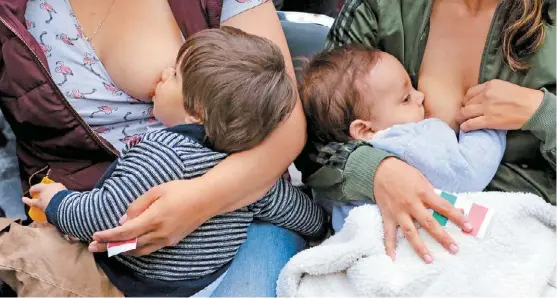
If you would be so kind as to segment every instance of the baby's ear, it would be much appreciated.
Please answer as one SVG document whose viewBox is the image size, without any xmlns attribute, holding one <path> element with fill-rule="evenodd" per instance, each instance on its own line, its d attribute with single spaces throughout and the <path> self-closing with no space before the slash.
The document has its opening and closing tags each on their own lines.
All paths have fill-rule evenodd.
<svg viewBox="0 0 557 298">
<path fill-rule="evenodd" d="M 358 119 L 351 122 L 349 130 L 350 135 L 353 139 L 367 141 L 371 139 L 375 133 L 375 132 L 372 128 L 371 123 L 372 122 L 359 119 Z"/>
<path fill-rule="evenodd" d="M 203 122 L 200 117 L 187 114 L 187 112 L 186 111 L 186 115 L 185 119 L 186 123 L 191 124 L 203 124 Z"/>
</svg>

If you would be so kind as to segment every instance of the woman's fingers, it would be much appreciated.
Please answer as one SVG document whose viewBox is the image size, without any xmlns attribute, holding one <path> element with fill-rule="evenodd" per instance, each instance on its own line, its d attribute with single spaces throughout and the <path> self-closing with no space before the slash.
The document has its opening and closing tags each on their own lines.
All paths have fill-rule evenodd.
<svg viewBox="0 0 557 298">
<path fill-rule="evenodd" d="M 398 222 L 402 232 L 405 237 L 409 242 L 419 256 L 428 264 L 433 263 L 433 258 L 429 252 L 428 248 L 420 237 L 417 229 L 411 217 L 407 214 L 403 214 L 399 217 Z"/>
<path fill-rule="evenodd" d="M 396 244 L 397 226 L 396 222 L 390 219 L 384 219 L 384 237 L 386 253 L 390 258 L 394 261 L 396 257 L 395 248 L 396 250 Z"/>
<path fill-rule="evenodd" d="M 105 243 L 101 243 L 97 241 L 94 241 L 90 243 L 88 247 L 89 252 L 93 253 L 102 252 L 106 252 L 107 250 L 107 244 Z"/>
<path fill-rule="evenodd" d="M 104 231 L 98 232 L 93 235 L 93 240 L 103 243 L 122 241 L 133 239 L 141 236 L 150 232 L 155 229 L 157 220 L 150 215 L 149 209 L 140 216 L 136 218 L 128 220 L 124 225 Z"/>
<path fill-rule="evenodd" d="M 460 125 L 461 130 L 465 132 L 473 131 L 475 130 L 487 128 L 488 124 L 486 116 L 480 116 L 478 117 L 466 120 L 465 122 Z"/>
<path fill-rule="evenodd" d="M 131 251 L 125 252 L 126 255 L 139 256 L 150 254 L 160 248 L 159 246 L 150 243 L 157 243 L 162 239 L 153 232 L 150 232 L 142 236 L 138 237 L 136 249 Z M 107 252 L 107 245 L 108 244 L 96 241 L 94 241 L 89 244 L 88 250 L 92 253 L 103 252 Z"/>
<path fill-rule="evenodd" d="M 140 215 L 146 210 L 156 201 L 162 196 L 162 192 L 160 187 L 154 187 L 139 197 L 129 205 L 126 213 L 121 219 L 121 224 L 123 224 L 126 220 L 130 220 Z"/>
<path fill-rule="evenodd" d="M 153 232 L 152 232 L 138 238 L 137 246 L 135 250 L 129 251 L 124 254 L 135 256 L 142 256 L 150 254 L 165 246 L 160 244 L 165 239 L 161 239 Z"/>
<path fill-rule="evenodd" d="M 430 208 L 447 217 L 450 221 L 454 223 L 462 229 L 467 232 L 471 231 L 473 227 L 471 223 L 469 222 L 462 209 L 457 209 L 448 201 L 435 194 L 431 194 L 426 197 L 426 205 Z"/>
<path fill-rule="evenodd" d="M 424 207 L 423 210 L 418 210 L 415 216 L 416 219 L 425 230 L 438 242 L 446 249 L 453 254 L 458 253 L 458 246 L 445 230 Z"/>
<path fill-rule="evenodd" d="M 148 244 L 144 246 L 125 254 L 136 256 L 143 256 L 148 255 L 156 251 L 161 248 L 159 245 L 155 244 Z"/>
<path fill-rule="evenodd" d="M 476 103 L 476 101 L 479 101 L 478 95 L 480 95 L 487 85 L 484 83 L 485 84 L 480 84 L 469 88 L 463 99 L 462 105 L 468 105 L 472 103 Z"/>
<path fill-rule="evenodd" d="M 156 246 L 151 243 L 159 243 L 160 241 L 164 241 L 164 238 L 160 237 L 153 230 L 141 236 L 137 237 L 136 249 L 131 251 L 124 253 L 128 255 L 138 256 L 150 254 L 160 248 L 160 246 Z M 103 252 L 107 251 L 107 244 L 103 242 L 94 241 L 89 244 L 89 252 Z"/>
<path fill-rule="evenodd" d="M 464 121 L 468 120 L 469 119 L 478 117 L 484 115 L 484 105 L 482 104 L 471 104 L 466 106 L 465 106 L 461 109 L 459 117 Z"/>
</svg>

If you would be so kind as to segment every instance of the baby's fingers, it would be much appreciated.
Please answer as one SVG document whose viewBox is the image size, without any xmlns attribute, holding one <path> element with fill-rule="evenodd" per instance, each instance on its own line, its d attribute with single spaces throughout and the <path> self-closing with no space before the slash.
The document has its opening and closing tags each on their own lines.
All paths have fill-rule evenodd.
<svg viewBox="0 0 557 298">
<path fill-rule="evenodd" d="M 38 200 L 31 199 L 27 197 L 23 197 L 22 199 L 23 203 L 29 206 L 30 207 L 39 207 L 39 204 Z"/>
</svg>

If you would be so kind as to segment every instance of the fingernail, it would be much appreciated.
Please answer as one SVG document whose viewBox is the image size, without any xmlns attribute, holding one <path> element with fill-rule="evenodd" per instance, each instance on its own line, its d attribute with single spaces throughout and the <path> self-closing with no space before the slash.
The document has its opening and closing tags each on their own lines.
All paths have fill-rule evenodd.
<svg viewBox="0 0 557 298">
<path fill-rule="evenodd" d="M 433 259 L 431 255 L 429 254 L 425 254 L 424 257 L 424 261 L 428 264 L 432 263 L 433 261 Z"/>
<path fill-rule="evenodd" d="M 393 252 L 394 253 L 389 253 L 388 256 L 390 257 L 392 261 L 395 261 L 395 253 Z"/>
<path fill-rule="evenodd" d="M 449 251 L 453 254 L 457 254 L 459 249 L 458 250 L 458 246 L 454 244 L 451 244 L 449 247 Z"/>
<path fill-rule="evenodd" d="M 119 223 L 121 225 L 123 225 L 127 219 L 127 214 L 125 214 L 120 218 Z"/>
<path fill-rule="evenodd" d="M 95 246 L 89 246 L 88 248 L 89 252 L 93 252 L 91 253 L 97 252 L 97 247 Z"/>
<path fill-rule="evenodd" d="M 471 231 L 473 228 L 472 224 L 470 222 L 466 222 L 465 221 L 464 226 L 465 231 Z"/>
</svg>

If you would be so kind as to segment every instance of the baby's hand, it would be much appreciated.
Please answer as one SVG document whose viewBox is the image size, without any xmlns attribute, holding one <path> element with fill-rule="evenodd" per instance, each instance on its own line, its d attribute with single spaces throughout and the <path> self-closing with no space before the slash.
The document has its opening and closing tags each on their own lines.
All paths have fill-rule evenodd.
<svg viewBox="0 0 557 298">
<path fill-rule="evenodd" d="M 35 207 L 40 209 L 44 211 L 55 194 L 62 190 L 66 190 L 65 186 L 59 183 L 55 183 L 49 184 L 42 183 L 32 186 L 29 191 L 32 196 L 36 194 L 37 198 L 33 199 L 25 197 L 23 198 L 23 202 L 27 205 L 31 207 Z"/>
</svg>

